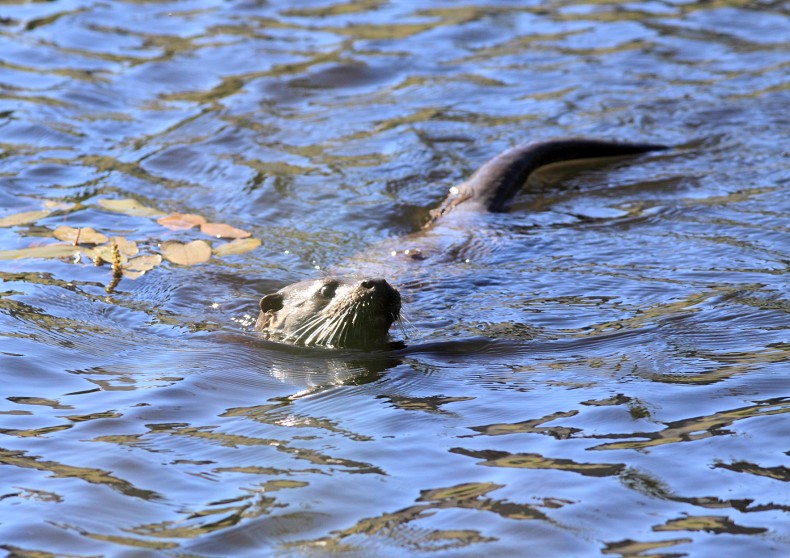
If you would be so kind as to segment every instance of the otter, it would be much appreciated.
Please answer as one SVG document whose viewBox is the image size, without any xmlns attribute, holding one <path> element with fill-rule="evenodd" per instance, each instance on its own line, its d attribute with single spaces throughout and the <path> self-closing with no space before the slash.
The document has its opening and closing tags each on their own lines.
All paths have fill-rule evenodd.
<svg viewBox="0 0 790 558">
<path fill-rule="evenodd" d="M 401 297 L 398 291 L 384 279 L 376 277 L 357 279 L 342 277 L 328 277 L 293 283 L 274 293 L 267 294 L 260 299 L 260 310 L 255 329 L 272 339 L 300 345 L 333 348 L 368 349 L 382 345 L 387 341 L 391 325 L 400 319 Z M 430 217 L 420 233 L 439 227 L 448 217 L 462 209 L 475 212 L 502 212 L 536 169 L 553 163 L 581 159 L 634 155 L 668 148 L 664 145 L 640 143 L 619 143 L 579 138 L 573 138 L 529 143 L 504 151 L 480 167 L 470 178 L 451 190 L 450 194 L 439 207 L 430 212 Z M 425 254 L 420 250 L 406 250 L 405 254 L 414 259 L 425 259 Z"/>
</svg>

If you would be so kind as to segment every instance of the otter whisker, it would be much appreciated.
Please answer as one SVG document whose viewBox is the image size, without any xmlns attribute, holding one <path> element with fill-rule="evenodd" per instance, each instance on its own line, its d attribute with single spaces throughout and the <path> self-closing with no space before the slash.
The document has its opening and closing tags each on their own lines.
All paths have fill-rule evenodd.
<svg viewBox="0 0 790 558">
<path fill-rule="evenodd" d="M 393 322 L 398 324 L 399 329 L 404 337 L 404 339 L 408 339 L 413 336 L 416 335 L 417 329 L 413 324 L 409 318 L 401 312 L 397 314 L 393 314 Z"/>
<path fill-rule="evenodd" d="M 316 340 L 318 344 L 332 346 L 336 345 L 335 341 L 336 335 L 335 333 L 342 322 L 337 316 L 332 321 L 326 324 L 321 328 L 320 335 Z"/>
<path fill-rule="evenodd" d="M 324 319 L 321 315 L 317 315 L 310 320 L 303 324 L 295 330 L 291 335 L 299 339 L 303 334 L 308 333 L 315 327 L 319 325 Z"/>
<path fill-rule="evenodd" d="M 335 330 L 333 333 L 333 344 L 336 346 L 343 346 L 346 342 L 348 330 L 348 320 L 344 320 Z"/>
<path fill-rule="evenodd" d="M 321 339 L 321 343 L 339 347 L 340 334 L 338 333 L 344 329 L 348 321 L 347 317 L 349 313 L 353 312 L 353 308 L 344 309 L 333 317 L 322 329 L 324 334 Z"/>
<path fill-rule="evenodd" d="M 357 319 L 359 315 L 359 304 L 354 302 L 344 314 L 342 322 L 335 333 L 335 338 L 338 344 L 345 344 L 349 337 L 350 332 L 355 328 Z"/>
<path fill-rule="evenodd" d="M 322 329 L 325 322 L 325 316 L 318 315 L 299 328 L 294 332 L 295 342 L 308 345 L 312 344 L 312 340 Z"/>
<path fill-rule="evenodd" d="M 307 322 L 292 332 L 290 336 L 291 337 L 298 339 L 302 337 L 302 335 L 309 333 L 322 322 L 322 317 L 318 316 Z"/>
<path fill-rule="evenodd" d="M 324 326 L 323 331 L 324 334 L 322 338 L 322 342 L 331 343 L 337 339 L 337 332 L 343 325 L 345 321 L 345 317 L 347 313 L 344 311 L 333 316 L 331 320 Z"/>
<path fill-rule="evenodd" d="M 337 318 L 336 316 L 330 316 L 329 321 L 322 320 L 308 338 L 303 342 L 307 345 L 318 344 L 326 344 L 327 332 Z"/>
</svg>

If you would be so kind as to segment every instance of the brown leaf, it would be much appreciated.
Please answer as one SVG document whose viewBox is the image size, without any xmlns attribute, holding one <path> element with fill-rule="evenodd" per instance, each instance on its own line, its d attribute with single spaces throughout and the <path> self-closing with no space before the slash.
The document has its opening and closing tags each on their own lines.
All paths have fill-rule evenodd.
<svg viewBox="0 0 790 558">
<path fill-rule="evenodd" d="M 236 239 L 230 242 L 219 245 L 212 250 L 214 255 L 220 257 L 231 255 L 236 255 L 248 252 L 256 248 L 261 245 L 261 240 L 253 238 L 246 238 L 242 239 Z"/>
<path fill-rule="evenodd" d="M 110 211 L 121 213 L 132 216 L 149 217 L 156 217 L 162 215 L 163 212 L 153 208 L 145 206 L 133 199 L 123 199 L 119 200 L 113 199 L 98 199 L 97 204 L 101 207 Z"/>
<path fill-rule="evenodd" d="M 136 279 L 138 278 L 148 271 L 161 264 L 162 260 L 162 256 L 158 254 L 140 256 L 132 259 L 131 258 L 124 267 L 123 272 L 124 276 L 131 279 Z"/>
<path fill-rule="evenodd" d="M 200 228 L 201 232 L 210 236 L 217 238 L 246 238 L 252 235 L 251 233 L 225 224 L 217 223 L 203 223 Z"/>
<path fill-rule="evenodd" d="M 78 229 L 64 225 L 57 228 L 53 231 L 53 236 L 58 239 L 64 241 L 68 241 L 73 243 L 76 239 L 78 244 L 103 244 L 109 240 L 106 236 L 96 231 L 92 228 L 88 227 Z"/>
<path fill-rule="evenodd" d="M 169 261 L 181 265 L 187 266 L 205 262 L 209 260 L 211 256 L 211 247 L 206 241 L 200 240 L 196 240 L 185 244 L 177 241 L 169 241 L 165 242 L 161 245 L 162 251 L 162 256 Z"/>
<path fill-rule="evenodd" d="M 0 227 L 9 227 L 19 225 L 32 223 L 50 214 L 51 210 L 39 210 L 37 211 L 32 211 L 8 215 L 4 217 L 0 218 Z"/>
<path fill-rule="evenodd" d="M 186 230 L 206 223 L 206 219 L 200 215 L 192 214 L 171 213 L 170 215 L 161 218 L 157 220 L 157 223 L 171 230 Z"/>
</svg>

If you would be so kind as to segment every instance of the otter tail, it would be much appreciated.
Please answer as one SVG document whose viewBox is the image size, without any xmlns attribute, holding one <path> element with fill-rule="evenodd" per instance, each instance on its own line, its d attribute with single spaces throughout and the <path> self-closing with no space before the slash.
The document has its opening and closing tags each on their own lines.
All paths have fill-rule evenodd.
<svg viewBox="0 0 790 558">
<path fill-rule="evenodd" d="M 543 166 L 557 162 L 580 159 L 618 156 L 644 153 L 650 151 L 667 149 L 667 146 L 652 144 L 633 144 L 581 139 L 563 139 L 530 143 L 510 149 L 493 158 L 481 167 L 466 181 L 458 186 L 458 193 L 434 213 L 434 220 L 461 202 L 471 201 L 481 205 L 489 211 L 496 212 L 504 211 L 510 201 L 525 183 L 532 172 Z"/>
</svg>

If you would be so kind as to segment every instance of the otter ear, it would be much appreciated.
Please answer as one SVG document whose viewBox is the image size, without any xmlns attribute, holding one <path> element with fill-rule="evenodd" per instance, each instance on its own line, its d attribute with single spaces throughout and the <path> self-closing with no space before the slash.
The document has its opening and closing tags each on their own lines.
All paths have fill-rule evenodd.
<svg viewBox="0 0 790 558">
<path fill-rule="evenodd" d="M 260 307 L 261 311 L 266 312 L 271 311 L 275 312 L 283 308 L 283 295 L 277 291 L 276 293 L 268 294 L 264 296 L 260 299 Z"/>
</svg>

